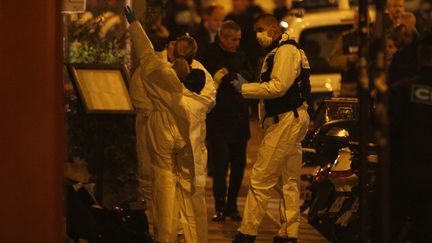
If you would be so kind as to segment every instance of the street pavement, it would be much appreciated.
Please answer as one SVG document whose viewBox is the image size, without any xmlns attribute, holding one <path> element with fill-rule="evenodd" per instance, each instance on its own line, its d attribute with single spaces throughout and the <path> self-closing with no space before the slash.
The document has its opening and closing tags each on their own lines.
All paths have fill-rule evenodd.
<svg viewBox="0 0 432 243">
<path fill-rule="evenodd" d="M 206 199 L 208 211 L 209 223 L 209 242 L 214 243 L 226 243 L 231 242 L 241 222 L 235 222 L 229 219 L 224 222 L 212 222 L 211 218 L 215 212 L 214 205 L 214 200 L 212 194 L 212 180 L 208 176 L 206 186 Z M 251 138 L 248 143 L 247 162 L 247 166 L 244 177 L 238 200 L 238 206 L 241 213 L 243 212 L 244 205 L 249 183 L 249 178 L 252 167 L 256 159 L 257 152 L 262 139 L 263 134 L 258 121 L 253 119 L 250 123 L 251 131 Z M 265 216 L 258 234 L 256 242 L 259 243 L 265 243 L 272 242 L 272 239 L 276 234 L 279 228 L 279 201 L 277 193 L 275 191 L 272 198 L 269 202 L 266 216 Z M 300 228 L 299 239 L 301 243 L 324 243 L 329 242 L 302 217 Z M 301 173 L 310 173 L 310 168 L 304 168 Z"/>
<path fill-rule="evenodd" d="M 241 222 L 235 222 L 228 218 L 223 222 L 213 222 L 211 219 L 215 212 L 214 205 L 214 200 L 212 194 L 212 181 L 211 177 L 207 177 L 206 186 L 206 201 L 208 213 L 209 231 L 209 243 L 227 243 L 231 242 Z M 241 190 L 238 199 L 238 204 L 239 210 L 242 214 L 248 187 L 250 173 L 262 138 L 262 133 L 257 120 L 251 120 L 251 138 L 248 143 L 247 164 Z M 262 223 L 256 242 L 259 243 L 265 243 L 272 242 L 272 238 L 276 235 L 279 227 L 279 212 L 278 210 L 279 200 L 275 191 L 273 197 L 269 202 L 267 213 Z M 302 217 L 300 227 L 299 239 L 301 243 L 325 243 L 329 242 Z M 151 204 L 147 212 L 150 224 L 152 223 Z M 301 173 L 309 173 L 310 170 L 304 169 Z M 179 238 L 179 243 L 184 241 L 183 239 Z M 152 225 L 150 225 L 150 229 L 152 232 Z"/>
</svg>

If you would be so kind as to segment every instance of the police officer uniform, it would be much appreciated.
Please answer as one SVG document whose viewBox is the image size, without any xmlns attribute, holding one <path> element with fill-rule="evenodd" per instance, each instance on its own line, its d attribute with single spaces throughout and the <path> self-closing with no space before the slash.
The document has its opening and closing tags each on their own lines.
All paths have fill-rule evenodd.
<svg viewBox="0 0 432 243">
<path fill-rule="evenodd" d="M 391 131 L 391 161 L 392 219 L 393 237 L 400 237 L 400 233 L 409 228 L 411 231 L 410 238 L 415 242 L 430 242 L 432 235 L 428 226 L 432 215 L 430 193 L 432 190 L 432 182 L 430 173 L 432 170 L 432 145 L 430 141 L 432 137 L 432 67 L 423 67 L 416 76 L 410 79 L 397 83 L 390 88 L 389 96 Z"/>
</svg>

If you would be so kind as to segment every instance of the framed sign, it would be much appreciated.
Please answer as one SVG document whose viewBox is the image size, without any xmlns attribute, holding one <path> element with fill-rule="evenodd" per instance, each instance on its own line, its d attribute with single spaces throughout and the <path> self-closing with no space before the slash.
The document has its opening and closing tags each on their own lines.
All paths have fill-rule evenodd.
<svg viewBox="0 0 432 243">
<path fill-rule="evenodd" d="M 124 65 L 85 64 L 67 64 L 67 68 L 75 88 L 85 108 L 87 113 L 101 114 L 106 113 L 111 114 L 122 113 L 122 114 L 135 112 L 128 92 L 127 85 L 129 82 L 129 76 Z"/>
</svg>

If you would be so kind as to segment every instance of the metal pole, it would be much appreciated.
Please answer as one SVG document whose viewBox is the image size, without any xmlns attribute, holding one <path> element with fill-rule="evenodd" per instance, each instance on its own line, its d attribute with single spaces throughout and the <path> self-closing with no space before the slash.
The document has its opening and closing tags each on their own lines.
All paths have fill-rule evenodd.
<svg viewBox="0 0 432 243">
<path fill-rule="evenodd" d="M 369 123 L 370 125 L 369 112 L 369 89 L 368 54 L 369 47 L 368 38 L 369 29 L 368 20 L 368 9 L 367 0 L 360 0 L 359 3 L 359 21 L 358 19 L 359 28 L 358 28 L 360 40 L 359 65 L 358 67 L 359 73 L 358 91 L 360 103 L 360 137 L 359 141 L 360 145 L 360 159 L 361 163 L 360 168 L 360 242 L 364 243 L 369 242 L 370 237 L 369 230 L 370 230 L 369 223 L 368 191 L 367 188 L 368 176 L 367 161 L 367 157 L 369 137 L 368 135 L 370 130 Z"/>
<path fill-rule="evenodd" d="M 386 77 L 385 50 L 384 12 L 386 4 L 386 0 L 376 0 L 376 18 L 374 32 L 374 42 L 375 50 L 373 59 L 375 60 L 374 70 L 375 76 L 375 87 L 378 92 L 377 98 L 375 102 L 375 110 L 374 115 L 375 123 L 375 129 L 374 134 L 380 149 L 379 154 L 379 167 L 377 177 L 377 189 L 376 193 L 378 201 L 376 205 L 379 212 L 375 216 L 380 218 L 378 223 L 380 235 L 377 235 L 379 242 L 386 243 L 390 242 L 390 231 L 391 227 L 390 212 L 390 170 L 389 127 L 387 103 L 386 95 L 384 95 L 387 91 Z"/>
</svg>

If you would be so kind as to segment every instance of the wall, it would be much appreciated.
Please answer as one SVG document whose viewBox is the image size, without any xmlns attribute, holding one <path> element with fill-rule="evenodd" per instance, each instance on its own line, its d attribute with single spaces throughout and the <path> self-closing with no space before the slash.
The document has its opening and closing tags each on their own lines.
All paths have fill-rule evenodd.
<svg viewBox="0 0 432 243">
<path fill-rule="evenodd" d="M 0 1 L 0 29 L 1 33 L 0 44 L 0 125 L 1 129 L 0 138 L 0 241 L 9 243 L 54 242 L 65 242 L 63 196 L 64 133 L 62 73 L 61 23 L 60 8 L 61 1 L 55 0 L 46 0 L 42 1 Z"/>
</svg>

